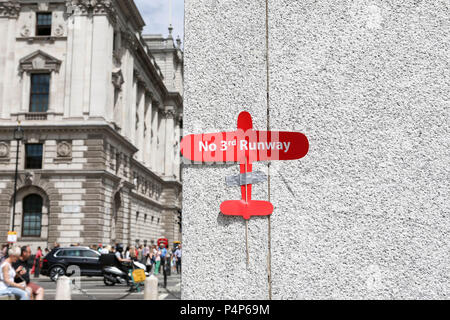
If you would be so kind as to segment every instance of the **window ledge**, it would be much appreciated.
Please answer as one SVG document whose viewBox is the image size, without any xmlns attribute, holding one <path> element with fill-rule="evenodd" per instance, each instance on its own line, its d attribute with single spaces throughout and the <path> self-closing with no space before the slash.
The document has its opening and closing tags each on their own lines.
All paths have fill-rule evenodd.
<svg viewBox="0 0 450 320">
<path fill-rule="evenodd" d="M 48 42 L 52 43 L 58 40 L 67 40 L 67 36 L 34 36 L 30 37 L 17 37 L 16 40 L 19 41 L 26 41 L 30 43 L 37 42 Z"/>
<path fill-rule="evenodd" d="M 58 157 L 53 159 L 54 163 L 68 163 L 72 162 L 72 157 Z"/>
<path fill-rule="evenodd" d="M 46 120 L 50 120 L 54 119 L 55 115 L 62 115 L 62 113 L 58 113 L 49 111 L 51 112 L 23 112 L 13 113 L 12 112 L 11 117 L 17 117 L 19 121 L 30 120 L 39 120 L 37 121 Z"/>
<path fill-rule="evenodd" d="M 20 236 L 22 237 L 18 238 L 18 241 L 47 241 L 47 239 L 45 238 L 33 236 Z"/>
</svg>

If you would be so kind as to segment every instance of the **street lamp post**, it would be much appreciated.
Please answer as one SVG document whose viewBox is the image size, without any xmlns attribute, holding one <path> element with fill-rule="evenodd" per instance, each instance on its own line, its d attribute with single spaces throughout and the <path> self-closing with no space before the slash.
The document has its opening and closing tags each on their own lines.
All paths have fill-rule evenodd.
<svg viewBox="0 0 450 320">
<path fill-rule="evenodd" d="M 24 135 L 24 131 L 23 130 L 20 126 L 20 121 L 19 124 L 15 129 L 14 132 L 14 140 L 16 140 L 16 156 L 15 175 L 14 190 L 13 199 L 13 203 L 12 224 L 12 230 L 10 231 L 14 231 L 15 221 L 16 200 L 17 183 L 18 175 L 18 170 L 19 150 L 19 144 L 21 140 L 23 140 Z"/>
</svg>

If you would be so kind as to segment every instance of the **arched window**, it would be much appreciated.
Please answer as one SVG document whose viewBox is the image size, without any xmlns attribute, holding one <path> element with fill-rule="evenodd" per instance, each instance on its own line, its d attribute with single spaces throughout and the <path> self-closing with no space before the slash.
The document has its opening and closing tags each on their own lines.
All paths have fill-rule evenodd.
<svg viewBox="0 0 450 320">
<path fill-rule="evenodd" d="M 40 237 L 41 233 L 41 229 L 42 211 L 43 201 L 42 197 L 36 194 L 32 194 L 27 196 L 23 199 L 23 221 L 22 236 L 29 236 Z"/>
</svg>

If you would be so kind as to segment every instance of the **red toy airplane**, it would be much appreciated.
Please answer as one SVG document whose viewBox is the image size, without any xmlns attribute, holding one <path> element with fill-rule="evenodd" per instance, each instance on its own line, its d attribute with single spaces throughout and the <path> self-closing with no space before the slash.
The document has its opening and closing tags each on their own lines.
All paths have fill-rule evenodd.
<svg viewBox="0 0 450 320">
<path fill-rule="evenodd" d="M 221 204 L 220 209 L 223 214 L 228 215 L 241 216 L 247 220 L 252 216 L 263 216 L 272 214 L 274 208 L 271 202 L 251 200 L 252 184 L 260 181 L 266 176 L 261 172 L 252 172 L 252 165 L 253 161 L 276 160 L 292 160 L 302 158 L 307 154 L 309 147 L 309 142 L 304 134 L 297 132 L 263 131 L 254 131 L 251 116 L 248 112 L 240 112 L 237 123 L 238 131 L 208 134 L 198 134 L 185 136 L 181 142 L 181 152 L 184 157 L 195 162 L 240 162 L 240 175 L 226 180 L 229 184 L 241 186 L 242 199 L 225 201 Z"/>
</svg>

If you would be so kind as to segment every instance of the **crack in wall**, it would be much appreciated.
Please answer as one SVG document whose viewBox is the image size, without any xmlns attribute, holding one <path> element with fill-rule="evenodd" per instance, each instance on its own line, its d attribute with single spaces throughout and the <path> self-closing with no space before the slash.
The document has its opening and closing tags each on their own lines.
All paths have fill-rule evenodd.
<svg viewBox="0 0 450 320">
<path fill-rule="evenodd" d="M 266 35 L 266 94 L 267 120 L 267 131 L 270 131 L 270 77 L 269 54 L 269 0 L 266 0 L 266 15 L 265 19 Z M 268 299 L 272 301 L 272 286 L 271 263 L 271 215 L 268 215 L 268 255 L 267 259 L 268 281 Z M 271 202 L 270 185 L 270 160 L 268 166 L 268 201 Z"/>
</svg>

